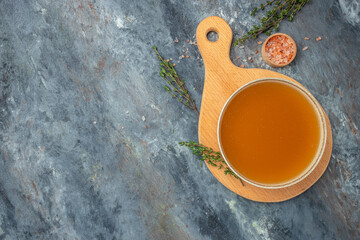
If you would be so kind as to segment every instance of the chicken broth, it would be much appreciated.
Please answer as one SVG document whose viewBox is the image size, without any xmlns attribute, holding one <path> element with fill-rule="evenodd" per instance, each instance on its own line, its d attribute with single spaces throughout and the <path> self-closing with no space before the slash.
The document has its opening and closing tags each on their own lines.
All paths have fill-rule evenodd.
<svg viewBox="0 0 360 240">
<path fill-rule="evenodd" d="M 309 169 L 320 148 L 322 134 L 320 117 L 312 100 L 299 89 L 289 83 L 273 80 L 268 81 L 260 81 L 250 85 L 239 91 L 228 103 L 223 113 L 219 126 L 219 138 L 223 154 L 231 166 L 241 175 L 247 179 L 260 184 L 283 184 L 296 179 Z"/>
</svg>

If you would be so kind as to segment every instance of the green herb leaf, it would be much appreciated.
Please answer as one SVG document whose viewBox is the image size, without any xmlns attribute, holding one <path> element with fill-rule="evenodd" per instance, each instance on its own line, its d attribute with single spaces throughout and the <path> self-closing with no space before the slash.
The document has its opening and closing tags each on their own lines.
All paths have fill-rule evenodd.
<svg viewBox="0 0 360 240">
<path fill-rule="evenodd" d="M 261 25 L 254 25 L 251 30 L 250 30 L 242 37 L 238 39 L 234 42 L 234 45 L 237 46 L 244 43 L 247 39 L 253 39 L 257 38 L 260 34 L 265 33 L 266 35 L 270 35 L 272 30 L 278 31 L 280 22 L 286 19 L 291 22 L 298 11 L 299 11 L 311 0 L 270 0 L 265 3 L 260 4 L 259 9 L 263 10 L 267 7 L 275 3 L 272 9 L 266 12 L 266 16 L 260 19 Z M 258 10 L 258 7 L 255 7 L 251 12 L 251 16 L 255 16 Z"/>
<path fill-rule="evenodd" d="M 216 167 L 218 167 L 218 169 L 225 169 L 224 172 L 225 175 L 230 175 L 236 178 L 237 180 L 238 178 L 244 187 L 244 184 L 240 178 L 227 166 L 225 162 L 222 158 L 220 152 L 217 152 L 212 149 L 200 144 L 193 141 L 188 141 L 190 142 L 179 142 L 179 145 L 187 147 L 191 150 L 194 155 L 200 156 L 199 160 L 204 161 L 205 161 L 210 165 Z"/>
<path fill-rule="evenodd" d="M 151 47 L 153 48 L 159 60 L 160 68 L 160 76 L 166 81 L 167 85 L 164 87 L 166 91 L 170 93 L 172 97 L 177 99 L 180 102 L 186 106 L 193 110 L 199 115 L 199 113 L 196 107 L 195 102 L 187 89 L 183 80 L 181 80 L 176 71 L 173 64 L 168 60 L 166 60 L 161 56 L 156 47 L 156 46 Z"/>
</svg>

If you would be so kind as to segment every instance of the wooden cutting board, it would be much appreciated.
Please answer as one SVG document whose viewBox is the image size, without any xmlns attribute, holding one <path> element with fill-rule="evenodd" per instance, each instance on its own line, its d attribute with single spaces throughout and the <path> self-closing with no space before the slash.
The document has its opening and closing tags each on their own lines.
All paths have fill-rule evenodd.
<svg viewBox="0 0 360 240">
<path fill-rule="evenodd" d="M 205 68 L 205 80 L 202 99 L 198 131 L 200 143 L 219 152 L 217 137 L 217 126 L 220 113 L 225 103 L 233 92 L 243 85 L 257 79 L 264 78 L 280 78 L 289 80 L 302 86 L 300 83 L 289 77 L 273 71 L 263 69 L 249 68 L 239 68 L 232 63 L 229 57 L 230 48 L 233 36 L 231 28 L 226 21 L 219 17 L 214 16 L 204 19 L 199 25 L 196 33 L 198 46 L 204 62 Z M 331 126 L 328 118 L 324 111 L 326 120 L 327 134 L 326 145 L 324 153 L 317 167 L 306 178 L 294 185 L 280 189 L 263 189 L 244 182 L 244 187 L 239 180 L 229 175 L 225 175 L 222 168 L 220 171 L 217 167 L 211 166 L 207 164 L 210 171 L 222 184 L 235 193 L 243 197 L 254 201 L 265 202 L 278 202 L 290 199 L 300 194 L 309 188 L 319 179 L 326 169 L 330 159 L 332 147 L 332 139 Z M 215 43 L 208 40 L 207 35 L 211 31 L 217 32 L 219 38 Z"/>
</svg>

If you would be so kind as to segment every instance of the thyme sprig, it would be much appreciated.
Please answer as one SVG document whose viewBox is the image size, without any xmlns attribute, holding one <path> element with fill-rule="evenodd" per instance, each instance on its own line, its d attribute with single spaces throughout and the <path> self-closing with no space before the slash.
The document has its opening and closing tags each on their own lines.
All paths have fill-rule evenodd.
<svg viewBox="0 0 360 240">
<path fill-rule="evenodd" d="M 153 48 L 160 62 L 160 76 L 168 83 L 164 87 L 166 91 L 170 93 L 172 97 L 177 99 L 180 102 L 186 106 L 193 110 L 199 115 L 199 113 L 196 107 L 195 102 L 191 96 L 185 85 L 184 80 L 181 80 L 176 71 L 173 64 L 168 60 L 166 60 L 161 56 L 156 47 L 157 46 L 153 46 Z"/>
<path fill-rule="evenodd" d="M 194 155 L 200 156 L 200 160 L 204 162 L 206 162 L 210 165 L 216 167 L 218 167 L 218 169 L 224 169 L 225 176 L 226 175 L 231 175 L 237 179 L 239 179 L 243 186 L 244 186 L 244 184 L 242 180 L 228 167 L 226 163 L 222 158 L 220 152 L 215 151 L 211 148 L 209 148 L 201 144 L 197 143 L 193 141 L 188 141 L 190 142 L 182 142 L 178 143 L 182 146 L 185 146 L 189 148 L 191 148 L 190 149 Z"/>
<path fill-rule="evenodd" d="M 274 5 L 274 7 L 265 14 L 267 15 L 261 18 L 261 24 L 252 26 L 254 27 L 242 37 L 236 40 L 234 44 L 236 46 L 244 43 L 248 39 L 254 39 L 258 37 L 262 32 L 269 36 L 273 31 L 278 31 L 280 23 L 285 19 L 291 22 L 296 14 L 306 5 L 310 0 L 269 0 L 271 1 L 266 1 L 266 3 L 254 8 L 251 12 L 251 16 L 255 16 L 256 13 L 260 10 L 264 10 L 268 6 Z"/>
</svg>

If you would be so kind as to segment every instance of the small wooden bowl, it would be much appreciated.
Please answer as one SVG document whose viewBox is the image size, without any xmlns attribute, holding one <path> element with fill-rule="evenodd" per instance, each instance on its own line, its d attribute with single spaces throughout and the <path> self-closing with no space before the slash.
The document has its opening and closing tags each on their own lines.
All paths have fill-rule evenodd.
<svg viewBox="0 0 360 240">
<path fill-rule="evenodd" d="M 296 44 L 294 40 L 288 35 L 283 33 L 277 33 L 270 35 L 265 41 L 262 46 L 262 51 L 261 49 L 262 56 L 265 62 L 269 65 L 273 67 L 279 68 L 277 67 L 283 67 L 291 63 L 294 59 L 296 55 L 297 51 Z M 286 63 L 282 64 L 277 64 L 271 61 L 267 56 L 265 51 L 265 47 L 269 40 L 275 36 L 284 36 L 290 40 L 293 43 L 294 47 L 294 54 L 290 60 Z"/>
</svg>

